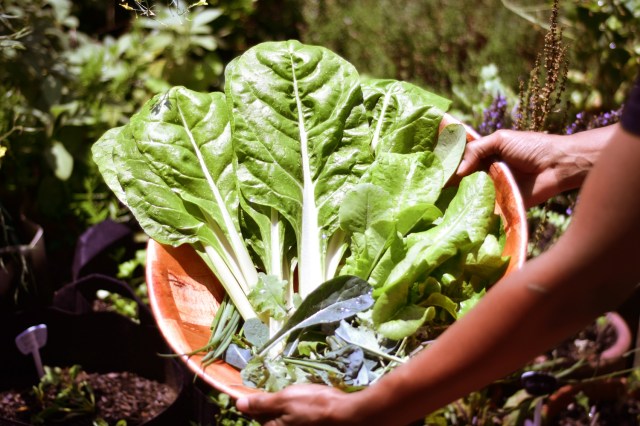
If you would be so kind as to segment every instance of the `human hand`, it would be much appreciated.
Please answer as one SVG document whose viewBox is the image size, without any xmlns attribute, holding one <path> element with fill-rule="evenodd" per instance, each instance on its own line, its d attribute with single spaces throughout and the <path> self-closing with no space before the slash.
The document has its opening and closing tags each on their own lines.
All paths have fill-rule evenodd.
<svg viewBox="0 0 640 426">
<path fill-rule="evenodd" d="M 458 179 L 482 167 L 487 163 L 496 159 L 507 163 L 517 182 L 527 208 L 534 206 L 573 186 L 577 186 L 592 164 L 582 153 L 572 153 L 575 144 L 567 143 L 566 136 L 552 135 L 543 133 L 508 130 L 500 130 L 490 135 L 468 143 L 461 163 L 456 173 Z"/>
<path fill-rule="evenodd" d="M 373 424 L 358 419 L 359 413 L 354 409 L 355 405 L 351 403 L 350 395 L 329 386 L 319 385 L 294 385 L 276 393 L 261 393 L 239 398 L 236 404 L 238 409 L 262 422 L 264 426 L 283 426 L 306 425 L 312 426 L 331 425 L 360 425 Z"/>
</svg>

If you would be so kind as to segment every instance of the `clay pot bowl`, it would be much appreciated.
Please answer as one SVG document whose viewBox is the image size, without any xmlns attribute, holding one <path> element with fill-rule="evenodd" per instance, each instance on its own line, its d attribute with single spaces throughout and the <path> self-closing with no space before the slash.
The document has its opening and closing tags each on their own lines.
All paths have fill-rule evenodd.
<svg viewBox="0 0 640 426">
<path fill-rule="evenodd" d="M 224 290 L 206 265 L 190 246 L 170 247 L 150 240 L 148 246 L 146 276 L 151 307 L 159 327 L 168 343 L 177 354 L 186 354 L 205 346 L 210 336 L 210 327 L 216 310 L 224 295 Z M 506 165 L 502 163 L 493 163 L 488 171 L 495 184 L 497 196 L 496 211 L 502 217 L 506 235 L 506 242 L 504 254 L 510 257 L 507 273 L 520 267 L 526 259 L 527 243 L 527 226 L 524 206 L 516 184 Z M 199 377 L 214 388 L 235 398 L 252 393 L 262 391 L 243 386 L 239 371 L 222 361 L 213 362 L 204 369 L 201 364 L 202 355 L 182 356 L 182 358 Z M 479 136 L 471 129 L 467 127 L 468 141 L 475 139 Z M 458 121 L 450 116 L 446 116 L 441 127 Z"/>
</svg>

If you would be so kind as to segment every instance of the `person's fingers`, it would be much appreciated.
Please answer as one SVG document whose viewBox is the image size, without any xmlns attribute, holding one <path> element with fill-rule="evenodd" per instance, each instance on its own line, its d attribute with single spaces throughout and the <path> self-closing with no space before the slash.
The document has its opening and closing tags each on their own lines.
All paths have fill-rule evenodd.
<svg viewBox="0 0 640 426">
<path fill-rule="evenodd" d="M 497 153 L 497 149 L 496 138 L 492 135 L 485 137 L 468 143 L 466 147 L 461 161 L 456 172 L 459 177 L 465 176 L 479 169 L 485 161 Z"/>
<path fill-rule="evenodd" d="M 246 397 L 241 397 L 237 399 L 236 404 L 236 408 L 241 411 L 245 412 L 249 410 L 249 399 Z"/>
<path fill-rule="evenodd" d="M 236 402 L 236 408 L 241 411 L 253 415 L 257 415 L 267 413 L 277 413 L 281 411 L 278 403 L 277 405 L 277 397 L 273 394 L 264 393 L 266 394 L 259 394 L 241 397 Z"/>
</svg>

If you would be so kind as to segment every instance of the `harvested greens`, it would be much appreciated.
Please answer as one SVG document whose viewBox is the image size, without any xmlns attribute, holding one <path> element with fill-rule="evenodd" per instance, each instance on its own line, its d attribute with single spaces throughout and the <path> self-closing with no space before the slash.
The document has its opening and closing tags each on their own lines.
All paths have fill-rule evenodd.
<svg viewBox="0 0 640 426">
<path fill-rule="evenodd" d="M 432 332 L 446 326 L 466 311 L 505 270 L 508 259 L 502 257 L 503 241 L 499 217 L 494 214 L 495 189 L 488 175 L 481 171 L 464 178 L 457 187 L 444 187 L 461 160 L 466 140 L 465 127 L 455 124 L 438 131 L 449 101 L 406 82 L 363 78 L 350 63 L 325 48 L 290 41 L 259 44 L 227 65 L 225 92 L 200 93 L 178 86 L 154 97 L 124 126 L 108 130 L 93 147 L 93 156 L 107 184 L 132 212 L 148 235 L 164 245 L 190 244 L 208 265 L 227 291 L 229 303 L 218 312 L 210 345 L 202 349 L 241 369 L 246 385 L 275 390 L 300 382 L 318 382 L 346 388 L 368 385 L 434 337 Z"/>
</svg>

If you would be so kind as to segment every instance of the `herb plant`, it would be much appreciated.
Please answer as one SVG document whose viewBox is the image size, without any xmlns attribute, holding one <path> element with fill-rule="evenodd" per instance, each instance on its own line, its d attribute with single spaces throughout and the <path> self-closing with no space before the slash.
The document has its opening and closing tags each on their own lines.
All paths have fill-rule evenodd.
<svg viewBox="0 0 640 426">
<path fill-rule="evenodd" d="M 225 92 L 202 93 L 176 86 L 150 100 L 126 125 L 109 130 L 93 147 L 94 158 L 109 187 L 129 207 L 149 236 L 162 244 L 190 244 L 211 268 L 244 321 L 243 335 L 233 345 L 236 356 L 249 349 L 250 354 L 241 365 L 245 380 L 272 389 L 307 380 L 347 384 L 368 384 L 373 367 L 365 362 L 365 353 L 385 362 L 374 367 L 380 371 L 387 368 L 386 361 L 401 362 L 408 353 L 405 341 L 427 323 L 449 323 L 468 308 L 504 271 L 499 219 L 494 213 L 495 190 L 487 173 L 478 172 L 463 179 L 458 187 L 444 188 L 460 162 L 467 136 L 463 125 L 453 124 L 439 132 L 440 121 L 451 102 L 406 82 L 363 78 L 349 62 L 325 48 L 290 41 L 259 44 L 231 62 L 225 70 Z M 232 340 L 214 332 L 216 342 Z"/>
<path fill-rule="evenodd" d="M 31 420 L 33 424 L 46 424 L 50 422 L 57 422 L 66 421 L 76 417 L 96 413 L 95 396 L 91 387 L 83 377 L 84 373 L 79 365 L 75 365 L 66 370 L 59 367 L 44 367 L 45 373 L 38 385 L 33 387 L 33 394 L 42 409 L 33 415 Z"/>
</svg>

